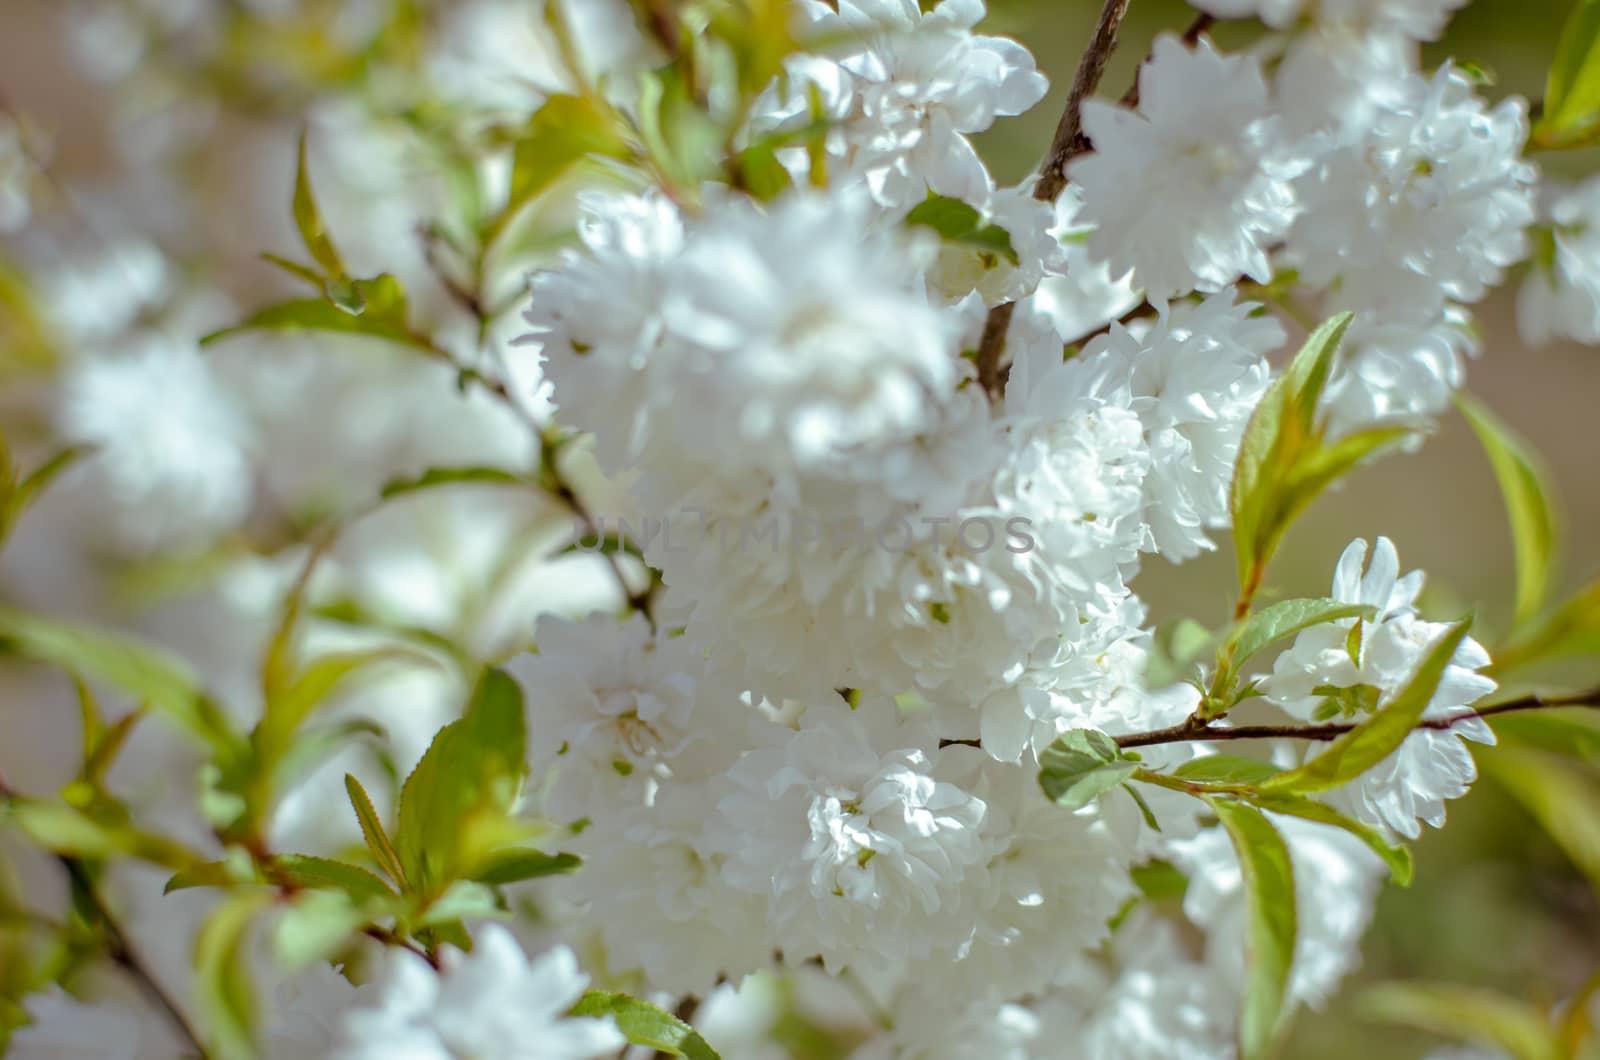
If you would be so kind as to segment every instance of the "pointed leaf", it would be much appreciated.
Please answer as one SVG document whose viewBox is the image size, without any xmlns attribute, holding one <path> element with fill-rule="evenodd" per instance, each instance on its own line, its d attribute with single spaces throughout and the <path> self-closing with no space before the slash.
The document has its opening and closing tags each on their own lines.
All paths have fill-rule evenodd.
<svg viewBox="0 0 1600 1060">
<path fill-rule="evenodd" d="M 410 887 L 401 859 L 389 839 L 370 799 L 358 779 L 351 774 L 345 774 L 346 790 L 357 815 L 365 842 L 376 863 L 402 891 L 408 891 Z"/>
<path fill-rule="evenodd" d="M 1451 984 L 1391 983 L 1372 988 L 1360 997 L 1359 1008 L 1369 1019 L 1406 1025 L 1455 1039 L 1497 1046 L 1517 1060 L 1557 1060 L 1553 1032 L 1545 1016 L 1530 1004 L 1485 989 Z"/>
<path fill-rule="evenodd" d="M 1239 801 L 1210 795 L 1206 798 L 1229 835 L 1240 863 L 1248 906 L 1248 923 L 1246 943 L 1246 980 L 1240 1022 L 1240 1049 L 1242 1060 L 1256 1060 L 1270 1055 L 1283 1029 L 1297 930 L 1296 895 L 1292 863 L 1284 840 L 1263 813 Z"/>
<path fill-rule="evenodd" d="M 1482 748 L 1477 756 L 1481 771 L 1515 797 L 1585 875 L 1600 895 L 1600 775 L 1555 753 L 1519 748 Z"/>
<path fill-rule="evenodd" d="M 1070 731 L 1057 738 L 1040 756 L 1039 782 L 1047 797 L 1067 809 L 1076 809 L 1087 805 L 1124 782 L 1139 768 L 1138 762 L 1126 757 L 1110 736 L 1097 730 L 1080 729 Z"/>
<path fill-rule="evenodd" d="M 296 179 L 292 207 L 293 216 L 304 245 L 313 258 L 329 276 L 340 277 L 346 275 L 346 270 L 326 228 L 312 190 L 307 157 L 307 136 L 302 133 L 298 148 Z"/>
<path fill-rule="evenodd" d="M 1449 628 L 1424 657 L 1408 683 L 1375 715 L 1332 743 L 1325 751 L 1299 767 L 1264 781 L 1261 786 L 1263 791 L 1311 794 L 1341 786 L 1380 763 L 1398 748 L 1417 726 L 1437 689 L 1448 665 L 1466 636 L 1470 621 L 1463 621 Z"/>
<path fill-rule="evenodd" d="M 1560 36 L 1555 57 L 1548 75 L 1543 113 L 1532 131 L 1533 146 L 1548 148 L 1575 148 L 1591 145 L 1600 133 L 1600 3 L 1595 0 L 1576 0 Z"/>
<path fill-rule="evenodd" d="M 1395 883 L 1403 887 L 1410 887 L 1414 874 L 1413 860 L 1409 849 L 1402 844 L 1391 843 L 1386 836 L 1377 830 L 1358 821 L 1323 803 L 1293 795 L 1262 794 L 1251 798 L 1251 803 L 1261 809 L 1337 827 L 1359 839 L 1385 862 Z"/>
<path fill-rule="evenodd" d="M 1230 666 L 1235 672 L 1251 657 L 1275 643 L 1289 638 L 1310 627 L 1347 618 L 1375 615 L 1376 609 L 1367 605 L 1354 605 L 1330 598 L 1306 598 L 1280 601 L 1252 614 L 1245 619 L 1230 638 L 1231 651 Z"/>
<path fill-rule="evenodd" d="M 570 1016 L 612 1018 L 630 1043 L 689 1060 L 720 1060 L 718 1053 L 688 1024 L 662 1009 L 626 995 L 599 991 L 589 991 L 571 1011 Z"/>
<path fill-rule="evenodd" d="M 1478 437 L 1488 457 L 1501 490 L 1511 526 L 1517 581 L 1514 623 L 1517 628 L 1533 620 L 1547 605 L 1555 576 L 1555 559 L 1558 554 L 1558 523 L 1548 471 L 1532 447 L 1481 404 L 1465 395 L 1457 395 L 1456 404 Z"/>
<path fill-rule="evenodd" d="M 484 866 L 476 871 L 472 878 L 477 882 L 490 885 L 502 885 L 554 875 L 568 874 L 576 871 L 582 866 L 582 858 L 566 853 L 551 854 L 535 850 L 506 850 L 493 855 Z"/>
<path fill-rule="evenodd" d="M 214 912 L 201 928 L 196 942 L 194 982 L 200 1009 L 209 1032 L 206 1036 L 215 1055 L 223 1060 L 248 1060 L 256 1055 L 253 1042 L 257 1011 L 254 989 L 249 976 L 248 935 L 254 917 L 272 902 L 272 893 L 264 891 L 246 891 L 231 896 Z"/>
</svg>

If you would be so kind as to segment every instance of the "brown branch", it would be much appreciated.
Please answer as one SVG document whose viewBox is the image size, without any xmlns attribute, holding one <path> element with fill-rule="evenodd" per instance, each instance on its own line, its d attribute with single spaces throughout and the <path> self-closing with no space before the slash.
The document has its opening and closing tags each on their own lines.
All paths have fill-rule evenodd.
<svg viewBox="0 0 1600 1060">
<path fill-rule="evenodd" d="M 209 1055 L 185 1015 L 143 963 L 98 891 L 84 864 L 78 858 L 57 854 L 56 859 L 66 871 L 74 889 L 99 922 L 105 934 L 107 956 L 131 978 L 154 1006 L 158 1008 L 201 1060 L 208 1060 Z"/>
<path fill-rule="evenodd" d="M 1053 203 L 1066 183 L 1065 167 L 1076 156 L 1088 150 L 1089 143 L 1081 130 L 1081 106 L 1097 87 L 1116 44 L 1117 34 L 1131 0 L 1105 0 L 1091 40 L 1080 60 L 1067 101 L 1033 193 L 1034 199 Z M 1004 303 L 991 309 L 986 319 L 976 361 L 979 380 L 991 402 L 999 400 L 1010 368 L 1001 364 L 1006 337 L 1015 308 L 1014 303 Z"/>
<path fill-rule="evenodd" d="M 1118 747 L 1129 748 L 1193 741 L 1222 741 L 1252 739 L 1300 739 L 1314 741 L 1331 741 L 1357 728 L 1357 723 L 1336 723 L 1306 726 L 1287 725 L 1221 726 L 1193 715 L 1183 722 L 1167 728 L 1114 737 Z M 1600 688 L 1576 694 L 1551 697 L 1534 694 L 1443 718 L 1422 720 L 1417 726 L 1418 730 L 1447 731 L 1468 720 L 1530 710 L 1563 707 L 1583 707 L 1600 709 Z"/>
<path fill-rule="evenodd" d="M 1181 39 L 1186 46 L 1193 47 L 1198 41 L 1201 35 L 1211 28 L 1217 20 L 1215 16 L 1201 12 L 1184 32 Z M 1137 107 L 1140 99 L 1140 88 L 1137 74 L 1132 84 L 1119 101 L 1123 106 L 1132 109 Z"/>
</svg>

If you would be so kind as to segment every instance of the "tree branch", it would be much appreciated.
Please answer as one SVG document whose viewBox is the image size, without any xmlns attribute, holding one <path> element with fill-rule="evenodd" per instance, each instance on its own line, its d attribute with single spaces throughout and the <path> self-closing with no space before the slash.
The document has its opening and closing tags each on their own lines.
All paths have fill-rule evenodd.
<svg viewBox="0 0 1600 1060">
<path fill-rule="evenodd" d="M 1089 149 L 1089 143 L 1081 130 L 1081 105 L 1096 89 L 1115 46 L 1118 32 L 1131 0 L 1105 0 L 1090 43 L 1080 59 L 1069 95 L 1033 194 L 1038 201 L 1053 203 L 1066 183 L 1065 167 L 1073 158 Z M 1009 371 L 1000 362 L 1015 303 L 1004 303 L 991 309 L 986 320 L 977 356 L 978 377 L 991 401 L 999 400 Z"/>
<path fill-rule="evenodd" d="M 1183 722 L 1168 728 L 1114 737 L 1118 747 L 1131 748 L 1182 742 L 1258 739 L 1301 739 L 1313 741 L 1331 741 L 1355 729 L 1358 723 L 1338 723 L 1304 726 L 1288 725 L 1222 726 L 1193 714 Z M 1443 718 L 1422 720 L 1417 730 L 1447 731 L 1467 720 L 1531 710 L 1564 707 L 1582 707 L 1600 709 L 1600 687 L 1585 692 L 1562 696 L 1530 695 Z"/>
</svg>

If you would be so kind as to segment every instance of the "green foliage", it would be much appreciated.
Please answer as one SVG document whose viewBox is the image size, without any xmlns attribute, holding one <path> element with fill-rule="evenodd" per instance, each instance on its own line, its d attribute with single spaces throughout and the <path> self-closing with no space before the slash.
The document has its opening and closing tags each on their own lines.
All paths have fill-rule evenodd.
<svg viewBox="0 0 1600 1060">
<path fill-rule="evenodd" d="M 1526 665 L 1560 659 L 1565 657 L 1600 655 L 1600 578 L 1582 588 L 1547 617 L 1518 634 L 1496 652 L 1491 673 L 1500 675 Z"/>
<path fill-rule="evenodd" d="M 402 788 L 394 846 L 410 890 L 424 897 L 435 897 L 454 881 L 468 878 L 485 867 L 492 856 L 528 832 L 508 816 L 522 779 L 525 740 L 522 698 L 518 684 L 501 670 L 485 669 L 464 716 L 441 730 Z"/>
<path fill-rule="evenodd" d="M 232 754 L 239 746 L 239 738 L 216 703 L 200 689 L 197 678 L 185 662 L 159 648 L 119 634 L 59 621 L 0 606 L 0 651 L 55 666 L 88 679 L 102 682 L 131 697 L 137 704 L 146 704 L 212 749 Z"/>
<path fill-rule="evenodd" d="M 1407 1025 L 1455 1039 L 1496 1046 L 1516 1060 L 1561 1060 L 1547 1017 L 1533 1006 L 1486 990 L 1447 984 L 1391 983 L 1374 988 L 1362 994 L 1361 1009 L 1371 1019 Z"/>
<path fill-rule="evenodd" d="M 1395 883 L 1408 888 L 1414 877 L 1413 859 L 1408 848 L 1390 842 L 1384 834 L 1320 802 L 1299 796 L 1260 793 L 1249 797 L 1251 804 L 1260 809 L 1333 826 L 1344 830 L 1359 839 L 1385 862 Z"/>
<path fill-rule="evenodd" d="M 298 146 L 296 177 L 292 203 L 292 212 L 297 229 L 308 252 L 328 276 L 341 278 L 348 275 L 340 256 L 331 239 L 315 198 L 308 169 L 307 136 L 302 132 Z"/>
<path fill-rule="evenodd" d="M 1419 723 L 1457 649 L 1466 637 L 1470 622 L 1463 621 L 1451 627 L 1428 652 L 1407 684 L 1375 715 L 1332 743 L 1326 751 L 1297 768 L 1267 779 L 1260 785 L 1263 792 L 1301 794 L 1321 792 L 1343 785 L 1375 766 L 1399 747 Z"/>
<path fill-rule="evenodd" d="M 1542 112 L 1531 134 L 1530 143 L 1536 147 L 1551 149 L 1579 148 L 1593 145 L 1600 137 L 1600 3 L 1595 0 L 1575 0 L 1573 9 L 1562 31 L 1554 60 L 1548 74 Z"/>
<path fill-rule="evenodd" d="M 1548 472 L 1535 451 L 1483 405 L 1465 395 L 1457 395 L 1456 404 L 1481 441 L 1504 496 L 1512 533 L 1517 579 L 1514 624 L 1519 628 L 1534 619 L 1547 605 L 1555 577 L 1558 540 L 1558 524 Z"/>
<path fill-rule="evenodd" d="M 233 893 L 214 911 L 202 927 L 197 938 L 194 961 L 197 1000 L 206 1025 L 208 1042 L 212 1052 L 221 1060 L 249 1060 L 255 1056 L 253 1036 L 258 1014 L 248 963 L 248 940 L 254 917 L 272 902 L 271 892 L 253 889 Z"/>
<path fill-rule="evenodd" d="M 985 221 L 981 213 L 974 207 L 959 199 L 937 195 L 933 195 L 910 211 L 906 218 L 907 225 L 929 227 L 947 242 L 967 246 L 985 254 L 1002 257 L 1013 265 L 1019 264 L 1019 257 L 1013 246 L 1010 234 L 1005 228 Z"/>
<path fill-rule="evenodd" d="M 367 847 L 377 864 L 401 890 L 408 890 L 410 885 L 403 865 L 377 814 L 370 798 L 357 778 L 350 774 L 345 775 L 346 790 L 356 814 Z"/>
<path fill-rule="evenodd" d="M 632 153 L 620 129 L 618 116 L 604 100 L 592 95 L 579 96 L 561 94 L 550 96 L 514 136 L 512 177 L 508 203 L 485 239 L 492 243 L 494 236 L 512 224 L 527 206 L 579 162 L 591 157 L 625 159 Z"/>
<path fill-rule="evenodd" d="M 689 1060 L 720 1060 L 718 1053 L 688 1024 L 658 1007 L 623 994 L 590 990 L 572 1009 L 570 1015 L 589 1017 L 612 1017 L 630 1043 L 656 1049 L 660 1053 Z"/>
<path fill-rule="evenodd" d="M 34 470 L 24 475 L 13 465 L 3 434 L 0 434 L 0 547 L 4 544 L 19 519 L 56 478 L 90 453 L 88 447 L 68 447 L 55 454 Z"/>
<path fill-rule="evenodd" d="M 1240 1050 L 1243 1060 L 1269 1056 L 1277 1043 L 1283 1027 L 1298 924 L 1293 870 L 1286 843 L 1262 812 L 1227 797 L 1211 797 L 1207 799 L 1229 835 L 1240 862 L 1248 906 L 1244 995 L 1240 1019 Z"/>
<path fill-rule="evenodd" d="M 465 466 L 461 467 L 439 467 L 429 468 L 416 477 L 394 479 L 383 485 L 380 495 L 384 500 L 445 486 L 467 483 L 492 484 L 522 486 L 529 485 L 525 479 L 504 469 L 485 466 Z"/>
<path fill-rule="evenodd" d="M 1280 769 L 1262 760 L 1233 755 L 1215 754 L 1193 759 L 1183 763 L 1172 770 L 1170 776 L 1205 783 L 1254 785 L 1280 773 Z"/>
<path fill-rule="evenodd" d="M 1282 537 L 1295 518 L 1330 485 L 1363 462 L 1403 441 L 1411 432 L 1403 428 L 1373 427 L 1331 443 L 1326 440 L 1327 426 L 1317 413 L 1340 343 L 1353 318 L 1345 312 L 1324 323 L 1310 337 L 1283 374 L 1266 393 L 1245 428 L 1230 494 L 1238 575 L 1247 600 L 1253 596 Z"/>
<path fill-rule="evenodd" d="M 1129 756 L 1119 748 L 1110 736 L 1097 730 L 1080 729 L 1061 734 L 1040 756 L 1039 782 L 1046 796 L 1068 810 L 1082 808 L 1127 781 L 1139 768 L 1138 760 Z"/>
<path fill-rule="evenodd" d="M 1600 779 L 1595 770 L 1558 753 L 1522 747 L 1499 747 L 1480 750 L 1477 757 L 1481 771 L 1515 797 L 1586 876 L 1600 895 Z"/>
<path fill-rule="evenodd" d="M 1223 651 L 1230 666 L 1235 670 L 1264 649 L 1317 625 L 1349 618 L 1374 617 L 1377 609 L 1367 605 L 1349 604 L 1330 598 L 1306 598 L 1280 601 L 1250 615 L 1242 620 L 1225 642 Z"/>
</svg>

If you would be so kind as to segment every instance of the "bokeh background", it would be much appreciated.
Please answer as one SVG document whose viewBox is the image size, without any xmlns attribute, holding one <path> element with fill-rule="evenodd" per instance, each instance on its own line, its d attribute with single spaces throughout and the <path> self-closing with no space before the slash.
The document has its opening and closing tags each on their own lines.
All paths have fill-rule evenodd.
<svg viewBox="0 0 1600 1060">
<path fill-rule="evenodd" d="M 1300 1060 L 1419 1057 L 1432 1040 L 1362 1020 L 1352 999 L 1362 986 L 1383 979 L 1430 979 L 1474 984 L 1549 1003 L 1569 994 L 1600 966 L 1600 911 L 1591 888 L 1524 812 L 1487 782 L 1450 808 L 1451 828 L 1428 836 L 1417 846 L 1418 876 L 1411 890 L 1388 889 L 1365 947 L 1364 967 L 1324 1011 L 1302 1015 L 1285 1055 Z M 1351 537 L 1383 534 L 1393 538 L 1406 565 L 1427 567 L 1430 607 L 1449 616 L 1475 606 L 1487 640 L 1506 623 L 1512 591 L 1511 549 L 1500 497 L 1478 443 L 1458 417 L 1446 417 L 1434 438 L 1417 453 L 1388 459 L 1324 500 L 1294 529 L 1275 572 L 1278 593 L 1309 596 L 1325 590 L 1336 557 Z M 1600 442 L 1600 350 L 1568 345 L 1527 349 L 1517 336 L 1509 297 L 1503 294 L 1477 308 L 1484 334 L 1483 355 L 1469 370 L 1469 387 L 1544 454 L 1564 503 L 1568 532 L 1562 584 L 1567 590 L 1600 573 Z M 0 0 L 0 96 L 51 130 L 54 163 L 77 178 L 91 177 L 105 159 L 105 102 L 62 58 L 58 0 Z M 1014 35 L 1029 46 L 1055 85 L 1047 101 L 1028 116 L 1002 123 L 980 143 L 1001 180 L 1023 179 L 1048 141 L 1098 6 L 1095 0 L 991 0 L 991 31 Z M 1539 97 L 1568 0 L 1481 0 L 1462 11 L 1430 57 L 1470 60 L 1495 77 L 1486 94 Z M 205 236 L 227 264 L 252 261 L 263 243 L 229 206 L 240 178 L 260 161 L 236 155 L 223 134 L 192 176 L 195 209 L 207 219 Z M 1152 567 L 1140 582 L 1158 613 L 1185 614 L 1213 623 L 1226 613 L 1234 594 L 1230 558 L 1220 554 L 1179 569 Z M 1105 85 L 1120 94 L 1156 32 L 1184 28 L 1194 11 L 1170 0 L 1135 0 Z M 1600 152 L 1539 158 L 1548 175 L 1575 176 L 1600 171 Z M 1249 26 L 1228 25 L 1216 33 L 1227 47 L 1246 45 L 1254 32 Z M 293 119 L 294 100 L 265 101 L 275 120 Z M 26 395 L 15 391 L 0 398 L 11 415 L 25 410 Z"/>
</svg>

